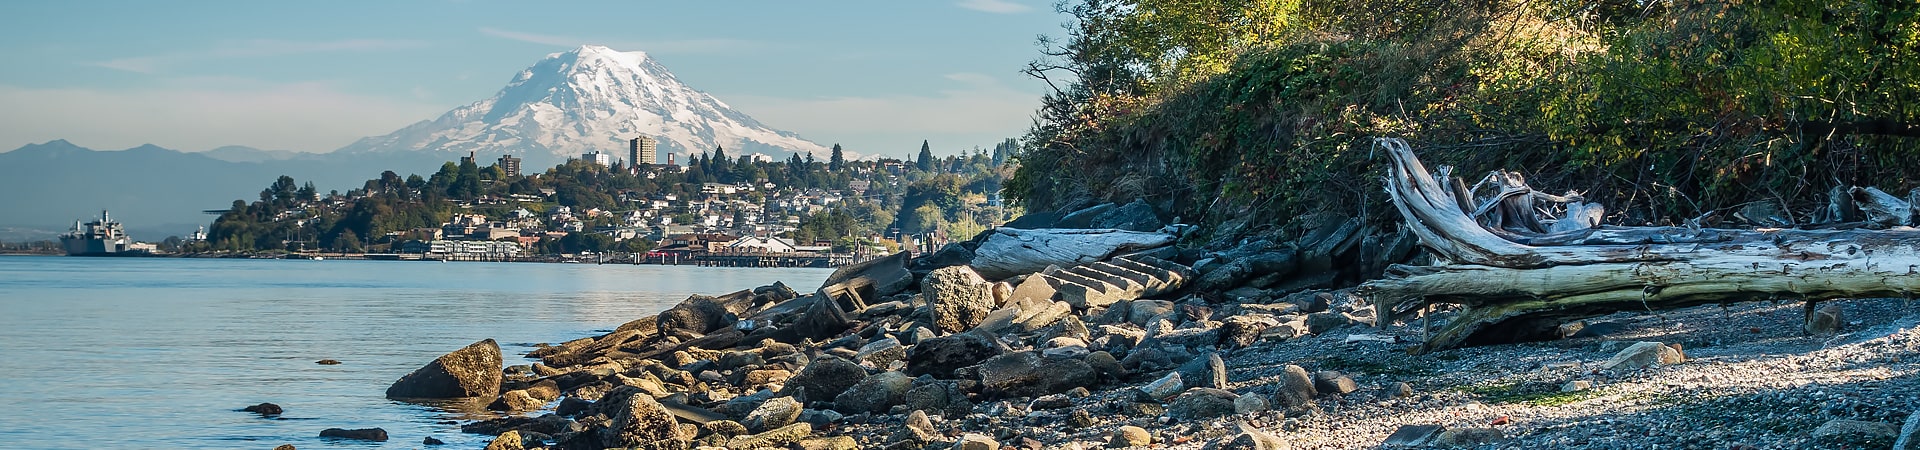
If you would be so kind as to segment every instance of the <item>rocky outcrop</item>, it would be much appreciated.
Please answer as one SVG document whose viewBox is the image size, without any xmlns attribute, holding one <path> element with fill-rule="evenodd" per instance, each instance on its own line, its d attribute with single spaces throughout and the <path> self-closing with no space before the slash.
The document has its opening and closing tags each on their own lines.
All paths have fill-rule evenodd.
<svg viewBox="0 0 1920 450">
<path fill-rule="evenodd" d="M 250 406 L 240 409 L 240 411 L 254 413 L 266 417 L 278 416 L 284 412 L 283 408 L 277 404 L 269 403 L 261 403 L 259 404 Z"/>
<path fill-rule="evenodd" d="M 353 429 L 330 428 L 321 431 L 318 437 L 327 438 L 361 440 L 383 442 L 388 440 L 388 435 L 385 429 L 379 428 Z"/>
<path fill-rule="evenodd" d="M 754 293 L 748 289 L 716 297 L 693 295 L 672 308 L 662 312 L 657 317 L 657 329 L 662 332 L 671 334 L 677 332 L 695 335 L 702 335 L 733 324 L 737 321 L 738 315 L 744 312 L 753 305 Z"/>
<path fill-rule="evenodd" d="M 446 398 L 491 397 L 499 393 L 503 377 L 501 352 L 494 339 L 486 339 L 440 357 L 424 366 L 401 378 L 387 389 L 386 396 L 390 398 Z"/>
</svg>

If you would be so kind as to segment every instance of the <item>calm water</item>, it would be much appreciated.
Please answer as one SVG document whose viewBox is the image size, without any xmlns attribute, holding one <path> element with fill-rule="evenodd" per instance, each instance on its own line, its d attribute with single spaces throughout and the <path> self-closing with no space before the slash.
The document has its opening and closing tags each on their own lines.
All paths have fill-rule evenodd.
<svg viewBox="0 0 1920 450">
<path fill-rule="evenodd" d="M 593 334 L 671 306 L 692 293 L 723 293 L 782 281 L 804 292 L 813 288 L 831 272 L 823 269 L 741 269 L 619 265 L 36 257 L 0 257 L 0 448 L 269 448 L 290 443 L 301 449 L 346 448 L 420 448 L 423 437 L 433 436 L 459 448 L 481 448 L 484 436 L 462 435 L 453 421 L 474 417 L 383 399 L 384 389 L 397 378 L 447 352 L 488 337 L 500 341 L 509 364 L 519 364 L 532 343 L 556 343 Z M 318 439 L 319 430 L 333 428 L 386 428 L 392 439 L 385 444 Z M 234 409 L 269 401 L 287 410 L 281 419 L 266 419 Z M 317 366 L 319 359 L 339 359 L 343 365 Z"/>
</svg>

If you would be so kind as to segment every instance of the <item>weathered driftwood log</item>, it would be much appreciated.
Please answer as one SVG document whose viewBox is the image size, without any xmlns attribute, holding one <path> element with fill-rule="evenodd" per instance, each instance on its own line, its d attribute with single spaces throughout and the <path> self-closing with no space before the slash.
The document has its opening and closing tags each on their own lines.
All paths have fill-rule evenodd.
<svg viewBox="0 0 1920 450">
<path fill-rule="evenodd" d="M 1580 203 L 1578 198 L 1537 195 L 1513 178 L 1494 196 L 1476 201 L 1464 184 L 1445 176 L 1437 180 L 1400 139 L 1382 139 L 1376 142 L 1393 158 L 1386 185 L 1407 226 L 1440 261 L 1434 266 L 1392 266 L 1384 278 L 1363 284 L 1362 291 L 1373 298 L 1382 324 L 1415 315 L 1432 303 L 1462 304 L 1464 310 L 1426 343 L 1433 348 L 1551 338 L 1558 325 L 1568 320 L 1630 310 L 1652 310 L 1751 300 L 1816 300 L 1859 297 L 1909 297 L 1920 290 L 1920 230 L 1904 227 L 1881 230 L 1696 229 L 1675 227 L 1624 228 L 1596 226 L 1596 205 Z M 1578 204 L 1552 225 L 1543 225 L 1533 200 Z M 1871 195 L 1889 216 L 1903 210 L 1890 195 Z M 1581 226 L 1559 226 L 1567 220 L 1579 220 Z"/>
<path fill-rule="evenodd" d="M 1003 227 L 995 230 L 977 249 L 970 265 L 981 275 L 990 279 L 1001 279 L 1017 275 L 1040 272 L 1050 265 L 1066 267 L 1103 260 L 1118 254 L 1161 247 L 1172 244 L 1176 238 L 1170 234 L 1154 232 L 1137 232 L 1107 229 L 1016 229 Z"/>
</svg>

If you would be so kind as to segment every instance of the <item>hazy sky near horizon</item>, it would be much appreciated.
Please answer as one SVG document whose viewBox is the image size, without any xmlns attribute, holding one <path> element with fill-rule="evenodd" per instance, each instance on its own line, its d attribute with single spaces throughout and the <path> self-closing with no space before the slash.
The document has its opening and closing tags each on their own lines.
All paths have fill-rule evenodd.
<svg viewBox="0 0 1920 450">
<path fill-rule="evenodd" d="M 862 154 L 906 156 L 918 151 L 921 139 L 931 140 L 936 153 L 948 154 L 1018 136 L 1027 126 L 1046 86 L 1017 72 L 1037 54 L 1036 35 L 1059 35 L 1064 17 L 1052 11 L 1052 0 L 833 1 L 829 2 L 752 1 L 690 2 L 636 1 L 512 2 L 480 0 L 287 2 L 181 1 L 0 2 L 0 125 L 0 151 L 60 138 L 94 149 L 121 149 L 148 143 L 191 152 L 229 145 L 311 152 L 331 151 L 364 136 L 382 135 L 493 95 L 517 73 L 547 55 L 590 43 L 651 54 L 686 84 L 712 94 L 758 120 L 825 145 L 839 143 Z"/>
</svg>

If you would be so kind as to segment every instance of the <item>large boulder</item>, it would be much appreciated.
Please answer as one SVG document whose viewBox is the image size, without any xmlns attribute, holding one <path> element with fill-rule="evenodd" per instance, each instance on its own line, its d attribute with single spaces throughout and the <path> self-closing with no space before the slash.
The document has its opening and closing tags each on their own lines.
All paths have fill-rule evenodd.
<svg viewBox="0 0 1920 450">
<path fill-rule="evenodd" d="M 737 316 L 751 307 L 754 294 L 749 289 L 716 297 L 701 295 L 693 295 L 674 307 L 660 313 L 657 317 L 657 329 L 664 333 L 680 331 L 697 335 L 702 335 L 733 324 L 737 320 Z"/>
<path fill-rule="evenodd" d="M 1060 228 L 1055 225 L 1066 215 L 1064 213 L 1056 212 L 1030 212 L 1002 225 L 1002 227 L 1020 229 L 1033 229 Z"/>
<path fill-rule="evenodd" d="M 1291 450 L 1291 444 L 1271 434 L 1248 425 L 1242 421 L 1238 426 L 1240 433 L 1220 439 L 1202 448 L 1202 450 Z"/>
<path fill-rule="evenodd" d="M 651 449 L 684 448 L 694 436 L 686 435 L 678 425 L 675 416 L 649 395 L 629 395 L 620 407 L 614 410 L 606 428 L 599 432 L 602 446 L 614 448 L 640 448 Z"/>
<path fill-rule="evenodd" d="M 1020 229 L 1002 227 L 995 230 L 974 252 L 974 257 L 970 265 L 983 276 L 993 279 L 1002 279 L 1018 275 L 1040 272 L 1050 265 L 1066 267 L 1102 260 L 1118 254 L 1170 245 L 1176 240 L 1175 236 L 1156 232 L 1138 232 L 1114 230 Z"/>
<path fill-rule="evenodd" d="M 764 401 L 746 415 L 741 424 L 748 430 L 754 432 L 761 432 L 786 426 L 798 420 L 804 409 L 802 405 L 791 397 L 779 397 Z"/>
<path fill-rule="evenodd" d="M 1302 367 L 1295 365 L 1288 365 L 1283 368 L 1280 379 L 1273 394 L 1273 405 L 1278 408 L 1290 410 L 1306 407 L 1313 404 L 1313 398 L 1317 393 L 1311 375 Z"/>
<path fill-rule="evenodd" d="M 1204 420 L 1233 414 L 1237 411 L 1235 401 L 1238 396 L 1226 390 L 1209 388 L 1192 388 L 1176 397 L 1168 407 L 1168 414 L 1172 417 L 1182 420 Z"/>
<path fill-rule="evenodd" d="M 386 392 L 388 398 L 448 398 L 491 397 L 499 393 L 503 377 L 503 361 L 500 349 L 494 339 L 485 339 L 440 357 L 396 381 Z"/>
<path fill-rule="evenodd" d="M 1221 344 L 1236 348 L 1249 346 L 1258 341 L 1261 335 L 1269 328 L 1279 325 L 1279 321 L 1272 316 L 1261 314 L 1243 314 L 1224 318 L 1221 328 Z"/>
<path fill-rule="evenodd" d="M 1920 409 L 1908 415 L 1910 416 L 1901 429 L 1893 450 L 1920 450 Z"/>
<path fill-rule="evenodd" d="M 798 422 L 780 428 L 753 435 L 735 436 L 726 441 L 726 447 L 733 449 L 784 448 L 813 434 L 813 426 L 807 422 Z"/>
<path fill-rule="evenodd" d="M 885 369 L 894 362 L 906 359 L 907 348 L 896 339 L 891 337 L 884 337 L 867 343 L 859 348 L 854 358 L 855 361 L 881 369 Z"/>
<path fill-rule="evenodd" d="M 930 375 L 942 379 L 951 379 L 955 377 L 954 370 L 977 364 L 1002 353 L 1002 348 L 991 336 L 976 332 L 955 334 L 925 340 L 918 343 L 908 350 L 907 370 L 910 375 Z"/>
<path fill-rule="evenodd" d="M 1053 228 L 1072 229 L 1079 229 L 1092 228 L 1094 220 L 1118 207 L 1119 203 L 1102 203 L 1066 212 L 1056 219 Z"/>
<path fill-rule="evenodd" d="M 1013 304 L 1032 300 L 1051 301 L 1057 297 L 1057 289 L 1044 276 L 1029 276 L 1011 290 L 1004 303 Z"/>
<path fill-rule="evenodd" d="M 1228 379 L 1227 369 L 1223 360 L 1217 352 L 1209 352 L 1203 355 L 1196 357 L 1179 367 L 1177 371 L 1183 379 L 1185 387 L 1223 389 L 1227 389 Z"/>
<path fill-rule="evenodd" d="M 389 439 L 388 434 L 383 428 L 352 429 L 330 428 L 321 431 L 318 437 L 328 438 L 362 440 L 383 442 Z"/>
<path fill-rule="evenodd" d="M 1845 319 L 1843 311 L 1838 304 L 1829 304 L 1818 309 L 1806 320 L 1805 331 L 1810 334 L 1827 334 L 1839 331 L 1845 323 Z"/>
<path fill-rule="evenodd" d="M 1200 276 L 1193 284 L 1193 289 L 1204 292 L 1223 292 L 1237 287 L 1251 278 L 1272 274 L 1287 274 L 1293 272 L 1298 263 L 1297 253 L 1291 249 L 1281 248 L 1237 258 Z"/>
<path fill-rule="evenodd" d="M 796 391 L 803 393 L 805 401 L 827 401 L 833 399 L 868 376 L 866 370 L 860 365 L 838 357 L 827 355 L 813 360 L 797 374 L 787 380 L 786 391 L 792 393 Z"/>
<path fill-rule="evenodd" d="M 509 430 L 499 435 L 484 448 L 484 450 L 525 450 L 525 444 L 522 435 L 516 430 Z"/>
<path fill-rule="evenodd" d="M 1898 443 L 1900 431 L 1894 425 L 1882 422 L 1864 421 L 1844 419 L 1833 419 L 1823 424 L 1812 432 L 1812 437 L 1824 443 L 1866 447 L 1883 446 L 1890 442 Z"/>
<path fill-rule="evenodd" d="M 1110 438 L 1108 447 L 1113 448 L 1122 448 L 1145 447 L 1151 445 L 1153 438 L 1150 432 L 1140 427 L 1130 425 L 1126 425 L 1116 429 Z"/>
<path fill-rule="evenodd" d="M 1347 394 L 1358 390 L 1357 383 L 1349 377 L 1337 371 L 1320 371 L 1313 374 L 1314 386 L 1316 392 L 1323 394 Z"/>
<path fill-rule="evenodd" d="M 934 428 L 927 414 L 921 410 L 914 410 L 909 412 L 904 422 L 887 440 L 889 448 L 897 447 L 908 448 L 919 448 L 936 440 L 940 436 Z"/>
<path fill-rule="evenodd" d="M 954 266 L 933 270 L 921 281 L 922 293 L 930 306 L 934 326 L 944 332 L 954 333 L 966 331 L 981 323 L 997 306 L 993 298 L 992 285 L 967 266 Z"/>
<path fill-rule="evenodd" d="M 1102 214 L 1091 222 L 1092 228 L 1103 228 L 1142 232 L 1156 231 L 1167 225 L 1158 216 L 1153 207 L 1142 200 L 1137 199 L 1132 202 L 1109 210 Z"/>
<path fill-rule="evenodd" d="M 1078 358 L 1048 358 L 1036 351 L 1023 351 L 993 357 L 984 362 L 979 369 L 982 384 L 989 390 L 1011 396 L 1035 397 L 1048 394 L 1063 393 L 1076 387 L 1093 386 L 1098 380 L 1098 374 L 1088 363 Z"/>
<path fill-rule="evenodd" d="M 905 406 L 912 411 L 931 411 L 949 418 L 959 418 L 972 411 L 972 403 L 954 382 L 934 380 L 931 376 L 923 376 L 914 380 L 914 384 L 905 394 L 903 400 Z"/>
<path fill-rule="evenodd" d="M 834 398 L 834 409 L 845 414 L 856 414 L 864 412 L 883 413 L 893 406 L 902 403 L 906 394 L 912 386 L 913 378 L 896 371 L 889 371 L 866 377 Z"/>
</svg>

